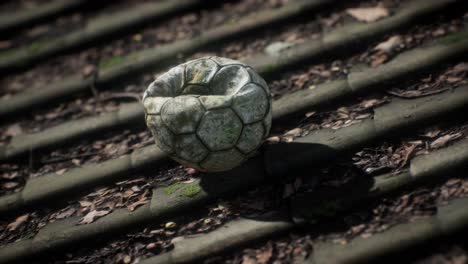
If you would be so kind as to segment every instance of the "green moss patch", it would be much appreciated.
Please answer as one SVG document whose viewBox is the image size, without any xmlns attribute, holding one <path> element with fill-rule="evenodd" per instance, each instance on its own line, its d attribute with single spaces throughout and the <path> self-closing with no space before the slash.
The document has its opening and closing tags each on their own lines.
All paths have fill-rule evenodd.
<svg viewBox="0 0 468 264">
<path fill-rule="evenodd" d="M 120 56 L 113 56 L 115 57 L 108 58 L 101 61 L 100 60 L 99 67 L 100 69 L 104 69 L 112 67 L 116 65 L 122 64 L 124 62 L 124 58 Z"/>
<path fill-rule="evenodd" d="M 15 50 L 6 50 L 1 52 L 0 53 L 0 59 L 4 59 L 12 56 L 16 54 Z"/>
<path fill-rule="evenodd" d="M 181 195 L 188 197 L 193 197 L 195 196 L 201 191 L 201 187 L 198 185 L 191 185 L 181 190 Z"/>
<path fill-rule="evenodd" d="M 198 185 L 190 185 L 186 186 L 186 184 L 180 183 L 175 183 L 171 185 L 164 188 L 164 193 L 167 195 L 171 195 L 177 192 L 179 196 L 192 197 L 196 196 L 201 190 L 201 187 Z"/>
<path fill-rule="evenodd" d="M 28 51 L 33 53 L 37 52 L 47 45 L 47 41 L 43 41 L 45 40 L 41 41 L 36 41 L 30 44 L 27 48 Z"/>
<path fill-rule="evenodd" d="M 461 33 L 456 33 L 448 35 L 439 39 L 438 42 L 438 43 L 443 44 L 449 44 L 456 43 L 456 42 L 464 40 L 468 38 L 468 33 L 466 32 L 459 32 Z"/>
<path fill-rule="evenodd" d="M 165 188 L 164 189 L 164 193 L 167 195 L 171 195 L 184 186 L 183 185 L 182 183 L 175 183 Z"/>
</svg>

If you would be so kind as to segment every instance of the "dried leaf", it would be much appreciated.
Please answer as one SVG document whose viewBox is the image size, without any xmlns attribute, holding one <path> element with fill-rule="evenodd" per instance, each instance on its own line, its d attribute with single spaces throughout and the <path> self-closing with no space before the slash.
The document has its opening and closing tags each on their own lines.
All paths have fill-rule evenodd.
<svg viewBox="0 0 468 264">
<path fill-rule="evenodd" d="M 147 199 L 146 195 L 146 191 L 145 193 L 141 195 L 137 201 L 127 206 L 127 207 L 130 211 L 134 211 L 138 206 L 145 204 L 149 202 Z"/>
<path fill-rule="evenodd" d="M 302 129 L 300 128 L 295 128 L 293 129 L 288 131 L 283 135 L 286 136 L 290 136 L 297 137 L 301 135 L 302 133 Z"/>
<path fill-rule="evenodd" d="M 375 46 L 374 50 L 376 50 L 388 53 L 392 51 L 403 43 L 403 40 L 401 36 L 397 35 L 395 35 L 384 41 Z"/>
<path fill-rule="evenodd" d="M 7 189 L 11 189 L 15 188 L 20 184 L 17 182 L 5 182 L 7 183 L 3 183 L 2 186 L 3 188 Z"/>
<path fill-rule="evenodd" d="M 80 224 L 88 224 L 93 222 L 98 218 L 106 215 L 110 213 L 111 211 L 104 210 L 98 211 L 96 210 L 94 210 L 85 215 L 79 223 Z"/>
<path fill-rule="evenodd" d="M 82 70 L 82 73 L 83 77 L 87 77 L 93 75 L 97 70 L 96 66 L 91 64 L 90 65 L 86 65 Z"/>
<path fill-rule="evenodd" d="M 130 256 L 129 255 L 125 255 L 123 259 L 123 263 L 127 264 L 131 263 L 131 259 L 132 260 Z"/>
<path fill-rule="evenodd" d="M 268 263 L 271 258 L 273 254 L 273 250 L 271 246 L 269 246 L 266 250 L 262 251 L 256 255 L 257 263 L 260 264 L 264 264 Z"/>
<path fill-rule="evenodd" d="M 453 66 L 453 69 L 449 72 L 453 74 L 458 74 L 468 72 L 468 63 L 461 63 L 457 64 L 454 68 Z"/>
<path fill-rule="evenodd" d="M 65 169 L 61 169 L 55 172 L 55 173 L 59 175 L 63 175 L 67 170 L 67 168 L 63 168 Z"/>
<path fill-rule="evenodd" d="M 89 207 L 93 205 L 93 203 L 89 201 L 79 201 L 81 207 Z"/>
<path fill-rule="evenodd" d="M 432 130 L 428 132 L 422 135 L 422 136 L 430 138 L 434 138 L 438 136 L 441 132 L 440 130 Z"/>
<path fill-rule="evenodd" d="M 72 159 L 72 163 L 77 166 L 81 165 L 81 160 L 79 159 Z"/>
<path fill-rule="evenodd" d="M 276 143 L 280 142 L 280 137 L 276 136 L 272 136 L 274 137 L 270 137 L 265 140 L 272 143 Z"/>
<path fill-rule="evenodd" d="M 18 124 L 14 124 L 9 126 L 8 127 L 4 133 L 4 135 L 12 137 L 16 136 L 23 133 L 23 131 L 20 125 Z"/>
<path fill-rule="evenodd" d="M 10 48 L 12 43 L 10 42 L 12 41 L 5 40 L 4 41 L 0 41 L 0 49 L 5 49 Z"/>
<path fill-rule="evenodd" d="M 77 211 L 73 208 L 69 208 L 69 209 L 64 211 L 60 213 L 55 216 L 55 219 L 62 219 L 67 218 L 74 214 Z"/>
<path fill-rule="evenodd" d="M 347 13 L 359 21 L 366 22 L 374 22 L 382 18 L 387 17 L 389 16 L 389 12 L 387 8 L 381 6 L 378 6 L 374 7 L 352 8 L 346 9 L 346 13 Z"/>
<path fill-rule="evenodd" d="M 365 109 L 371 108 L 375 106 L 380 105 L 383 101 L 384 103 L 384 100 L 372 99 L 368 99 L 370 100 L 365 100 L 360 103 L 360 106 Z"/>
<path fill-rule="evenodd" d="M 192 175 L 197 173 L 198 171 L 194 168 L 186 168 L 185 170 L 187 174 Z"/>
<path fill-rule="evenodd" d="M 373 67 L 376 67 L 381 65 L 387 61 L 388 57 L 388 56 L 384 54 L 380 54 L 377 56 L 375 56 L 371 63 L 372 68 Z"/>
<path fill-rule="evenodd" d="M 175 227 L 176 227 L 176 223 L 174 222 L 168 222 L 165 224 L 165 228 L 170 229 L 171 229 Z"/>
<path fill-rule="evenodd" d="M 313 112 L 308 112 L 305 114 L 306 118 L 308 118 L 316 114 L 316 111 L 311 111 Z"/>
<path fill-rule="evenodd" d="M 244 255 L 242 260 L 242 264 L 257 264 L 256 260 L 248 256 Z"/>
<path fill-rule="evenodd" d="M 432 142 L 430 145 L 431 148 L 439 148 L 444 146 L 449 142 L 459 138 L 463 136 L 463 134 L 459 132 L 460 133 L 451 134 L 440 137 Z"/>
<path fill-rule="evenodd" d="M 15 219 L 15 221 L 9 224 L 8 223 L 7 230 L 11 232 L 14 231 L 20 226 L 28 220 L 29 216 L 29 214 L 25 214 L 25 215 L 20 216 Z"/>
</svg>

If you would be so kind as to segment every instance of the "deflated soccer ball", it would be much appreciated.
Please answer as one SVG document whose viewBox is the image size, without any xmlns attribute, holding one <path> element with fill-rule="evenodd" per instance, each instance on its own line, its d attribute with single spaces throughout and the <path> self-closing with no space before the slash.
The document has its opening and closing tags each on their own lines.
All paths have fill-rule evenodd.
<svg viewBox="0 0 468 264">
<path fill-rule="evenodd" d="M 268 134 L 271 127 L 272 115 L 272 99 L 266 82 L 250 67 L 238 61 L 219 57 L 205 57 L 176 66 L 150 84 L 143 96 L 143 103 L 146 114 L 146 123 L 154 136 L 157 146 L 175 160 L 184 165 L 208 172 L 226 171 L 239 165 L 254 153 Z"/>
</svg>

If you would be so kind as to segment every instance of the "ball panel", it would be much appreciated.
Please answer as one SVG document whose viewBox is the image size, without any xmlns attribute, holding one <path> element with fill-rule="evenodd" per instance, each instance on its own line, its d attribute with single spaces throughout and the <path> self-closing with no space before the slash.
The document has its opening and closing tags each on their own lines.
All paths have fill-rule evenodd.
<svg viewBox="0 0 468 264">
<path fill-rule="evenodd" d="M 267 137 L 269 134 L 271 129 L 272 121 L 272 112 L 271 101 L 270 99 L 270 104 L 269 109 L 266 116 L 263 120 L 264 127 L 265 133 L 264 137 Z"/>
<path fill-rule="evenodd" d="M 143 100 L 147 98 L 148 97 L 172 97 L 176 95 L 174 91 L 171 86 L 167 83 L 159 79 L 157 79 L 149 85 L 149 86 L 145 92 L 143 98 Z"/>
<path fill-rule="evenodd" d="M 177 156 L 185 160 L 190 162 L 197 163 L 201 161 L 205 158 L 208 153 L 208 149 L 201 143 L 195 134 L 188 135 L 180 135 L 176 136 L 174 143 L 175 143 L 174 149 Z"/>
<path fill-rule="evenodd" d="M 147 125 L 152 133 L 155 140 L 156 145 L 163 151 L 167 153 L 172 153 L 174 152 L 173 148 L 174 136 L 172 132 L 163 124 L 160 116 L 158 115 L 149 115 L 146 117 L 146 121 Z"/>
<path fill-rule="evenodd" d="M 208 86 L 197 85 L 193 84 L 188 84 L 183 90 L 181 94 L 184 95 L 207 95 L 211 94 L 211 92 Z"/>
<path fill-rule="evenodd" d="M 212 109 L 229 107 L 231 105 L 232 101 L 230 96 L 200 96 L 199 99 L 206 109 L 210 110 Z"/>
<path fill-rule="evenodd" d="M 200 164 L 202 170 L 213 172 L 225 171 L 233 168 L 241 164 L 244 160 L 244 155 L 235 149 L 230 149 L 230 150 L 214 152 L 210 153 Z"/>
<path fill-rule="evenodd" d="M 161 109 L 165 102 L 171 99 L 170 97 L 149 97 L 144 99 L 143 103 L 145 111 L 148 114 L 155 115 L 160 114 Z"/>
<path fill-rule="evenodd" d="M 164 123 L 176 134 L 196 132 L 195 131 L 198 123 L 201 117 L 203 116 L 204 110 L 201 104 L 196 97 L 189 96 L 178 96 L 165 103 L 161 111 L 161 116 Z"/>
<path fill-rule="evenodd" d="M 261 120 L 266 114 L 268 106 L 268 100 L 267 96 L 264 91 L 261 87 L 252 83 L 250 83 L 241 88 L 238 93 L 234 95 L 232 107 L 241 118 L 244 124 L 249 124 Z"/>
<path fill-rule="evenodd" d="M 244 153 L 249 153 L 253 151 L 258 148 L 262 141 L 264 136 L 264 130 L 262 122 L 258 122 L 253 124 L 244 126 L 244 128 L 238 142 L 236 146 Z"/>
<path fill-rule="evenodd" d="M 245 67 L 237 65 L 232 65 L 230 66 L 226 66 L 220 69 L 216 74 L 213 79 L 211 83 L 211 89 L 214 95 L 230 95 L 234 94 L 246 84 L 250 81 L 250 77 Z"/>
<path fill-rule="evenodd" d="M 187 63 L 185 76 L 186 80 L 186 83 L 191 84 L 208 84 L 216 73 L 218 69 L 218 65 L 214 61 L 204 58 L 197 60 Z"/>
<path fill-rule="evenodd" d="M 237 116 L 231 109 L 227 108 L 228 109 L 219 109 L 215 110 L 207 111 L 203 117 L 197 131 L 198 135 L 205 145 L 209 147 L 212 151 L 226 149 L 231 147 L 235 144 L 239 137 L 241 133 L 242 129 L 242 125 L 241 121 Z"/>
<path fill-rule="evenodd" d="M 184 86 L 184 77 L 185 65 L 179 65 L 177 66 L 172 68 L 167 72 L 159 76 L 158 79 L 163 81 L 169 85 L 173 91 L 174 95 L 174 96 L 180 94 Z"/>
<path fill-rule="evenodd" d="M 258 74 L 253 70 L 250 68 L 248 68 L 249 76 L 250 74 L 251 81 L 259 85 L 264 89 L 267 94 L 269 94 L 269 89 L 267 84 L 265 80 Z"/>
<path fill-rule="evenodd" d="M 235 64 L 240 65 L 246 65 L 239 61 L 226 58 L 214 56 L 213 56 L 209 58 L 214 61 L 218 64 L 218 65 L 223 66 Z"/>
</svg>

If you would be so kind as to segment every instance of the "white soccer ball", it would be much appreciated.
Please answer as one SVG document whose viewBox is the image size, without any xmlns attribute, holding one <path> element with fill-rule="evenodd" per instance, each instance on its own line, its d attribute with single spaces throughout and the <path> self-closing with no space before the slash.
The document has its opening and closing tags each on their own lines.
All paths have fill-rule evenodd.
<svg viewBox="0 0 468 264">
<path fill-rule="evenodd" d="M 157 146 L 175 160 L 184 165 L 208 172 L 215 172 L 229 170 L 239 165 L 254 153 L 268 134 L 271 127 L 272 115 L 272 98 L 266 83 L 252 68 L 238 61 L 219 57 L 204 57 L 174 67 L 151 83 L 143 95 L 143 103 L 146 114 L 146 123 L 154 136 Z"/>
</svg>

